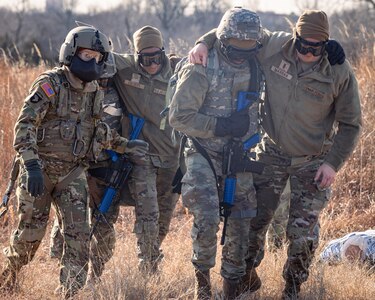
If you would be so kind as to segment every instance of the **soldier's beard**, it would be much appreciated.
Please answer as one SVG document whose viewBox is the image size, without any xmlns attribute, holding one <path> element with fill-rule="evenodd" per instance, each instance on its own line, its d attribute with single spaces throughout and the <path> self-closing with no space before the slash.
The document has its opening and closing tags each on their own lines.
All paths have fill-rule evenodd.
<svg viewBox="0 0 375 300">
<path fill-rule="evenodd" d="M 84 61 L 77 56 L 74 56 L 69 67 L 70 71 L 77 77 L 81 80 L 85 82 L 90 82 L 99 79 L 102 74 L 104 69 L 104 65 L 103 61 L 98 64 L 96 62 L 95 58 L 92 59 L 88 61 Z"/>
</svg>

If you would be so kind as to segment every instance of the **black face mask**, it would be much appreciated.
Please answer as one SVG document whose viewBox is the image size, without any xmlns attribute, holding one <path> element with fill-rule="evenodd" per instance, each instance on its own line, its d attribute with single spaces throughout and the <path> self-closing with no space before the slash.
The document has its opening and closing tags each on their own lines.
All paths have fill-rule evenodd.
<svg viewBox="0 0 375 300">
<path fill-rule="evenodd" d="M 325 48 L 327 41 L 315 42 L 310 42 L 297 35 L 295 42 L 295 47 L 297 51 L 303 55 L 305 55 L 310 52 L 314 56 L 319 56 L 323 54 L 325 50 Z"/>
<path fill-rule="evenodd" d="M 69 67 L 71 72 L 81 80 L 85 82 L 90 82 L 99 79 L 103 72 L 104 68 L 104 60 L 102 60 L 98 65 L 96 62 L 95 58 L 92 58 L 92 59 L 88 61 L 84 61 L 77 56 L 75 55 L 73 58 Z"/>
<path fill-rule="evenodd" d="M 262 46 L 263 45 L 258 42 L 257 42 L 256 46 L 250 49 L 246 49 L 238 48 L 234 46 L 230 45 L 225 46 L 222 42 L 221 45 L 221 49 L 223 53 L 230 61 L 243 60 L 247 60 L 251 58 L 257 54 Z"/>
</svg>

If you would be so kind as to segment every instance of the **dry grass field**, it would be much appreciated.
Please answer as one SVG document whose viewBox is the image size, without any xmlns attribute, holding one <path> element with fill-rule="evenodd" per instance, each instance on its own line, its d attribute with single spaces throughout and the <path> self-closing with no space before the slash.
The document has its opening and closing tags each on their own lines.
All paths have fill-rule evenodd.
<svg viewBox="0 0 375 300">
<path fill-rule="evenodd" d="M 160 276 L 146 278 L 138 272 L 135 251 L 135 240 L 132 230 L 134 219 L 133 209 L 129 207 L 122 208 L 119 221 L 116 226 L 118 241 L 114 258 L 109 262 L 100 284 L 82 291 L 76 298 L 81 299 L 193 299 L 194 275 L 190 261 L 191 251 L 190 231 L 191 225 L 191 217 L 185 213 L 179 202 L 169 234 L 163 244 L 165 259 L 162 264 Z M 330 239 L 339 237 L 348 232 L 375 228 L 375 100 L 375 57 L 363 52 L 362 59 L 354 65 L 362 97 L 363 119 L 363 132 L 356 150 L 338 176 L 330 203 L 321 215 L 321 244 L 318 252 Z M 47 66 L 29 67 L 21 63 L 13 65 L 4 60 L 0 60 L 0 174 L 0 192 L 5 190 L 13 152 L 12 145 L 14 124 L 23 100 L 34 78 Z M 302 287 L 301 299 L 335 299 L 339 300 L 354 299 L 375 299 L 375 275 L 356 265 L 327 266 L 314 262 L 309 280 Z M 28 300 L 45 299 L 57 299 L 53 292 L 57 285 L 59 272 L 58 262 L 49 258 L 49 230 L 34 260 L 20 272 L 20 287 L 15 295 L 0 295 L 0 299 Z M 239 299 L 279 299 L 283 288 L 282 267 L 286 257 L 285 248 L 275 253 L 267 253 L 259 269 L 263 285 L 259 291 L 251 295 L 244 295 Z M 14 196 L 6 218 L 0 222 L 0 249 L 8 244 L 11 231 L 17 221 Z M 218 245 L 217 265 L 213 271 L 213 287 L 218 300 L 220 296 L 222 281 L 219 273 L 221 249 Z M 4 261 L 4 257 L 0 255 L 0 266 Z"/>
</svg>

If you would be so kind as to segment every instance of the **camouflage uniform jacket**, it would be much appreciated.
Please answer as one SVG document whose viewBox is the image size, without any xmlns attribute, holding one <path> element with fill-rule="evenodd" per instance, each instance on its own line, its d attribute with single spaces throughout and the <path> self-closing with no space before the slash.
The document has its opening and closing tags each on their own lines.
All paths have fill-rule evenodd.
<svg viewBox="0 0 375 300">
<path fill-rule="evenodd" d="M 337 171 L 352 152 L 358 138 L 361 126 L 361 112 L 359 95 L 357 83 L 352 69 L 347 61 L 341 65 L 330 66 L 326 52 L 322 57 L 321 61 L 308 71 L 298 74 L 296 52 L 293 39 L 289 39 L 278 53 L 261 61 L 267 84 L 267 95 L 262 107 L 262 124 L 265 130 L 272 140 L 287 154 L 294 157 L 316 155 L 328 152 L 325 158 L 325 162 L 332 166 Z M 338 133 L 334 136 L 333 130 L 334 122 L 338 122 Z M 267 47 L 273 47 L 271 42 Z"/>
<path fill-rule="evenodd" d="M 149 143 L 150 150 L 149 151 L 150 157 L 155 166 L 166 168 L 177 166 L 178 154 L 178 146 L 172 140 L 172 129 L 168 123 L 163 126 L 160 112 L 165 108 L 166 104 L 165 97 L 169 79 L 172 75 L 173 71 L 170 65 L 170 60 L 166 57 L 161 71 L 155 75 L 150 75 L 140 67 L 136 55 L 123 55 L 115 54 L 115 60 L 117 71 L 114 80 L 116 87 L 121 98 L 125 103 L 125 109 L 130 113 L 134 115 L 145 119 L 145 123 L 139 137 Z M 127 136 L 124 127 L 123 134 Z"/>
<path fill-rule="evenodd" d="M 106 148 L 111 148 L 123 153 L 126 146 L 127 140 L 118 136 L 113 139 L 111 132 L 106 131 L 105 126 L 97 130 L 96 126 L 100 120 L 100 111 L 103 99 L 103 93 L 99 90 L 96 81 L 84 84 L 72 75 L 67 67 L 54 69 L 41 75 L 35 80 L 25 101 L 15 126 L 14 147 L 23 162 L 33 159 L 41 159 L 45 171 L 49 174 L 63 176 L 79 163 L 85 162 L 89 155 L 92 157 L 93 144 L 99 145 Z M 94 149 L 99 153 L 102 149 Z"/>
<path fill-rule="evenodd" d="M 102 121 L 108 125 L 111 130 L 115 130 L 117 133 L 121 135 L 122 129 L 122 124 L 121 122 L 123 114 L 123 104 L 111 79 L 101 79 L 99 81 L 100 89 L 102 89 L 104 93 L 104 98 L 102 104 L 102 112 L 101 117 Z M 105 152 L 107 151 L 102 151 L 99 156 L 95 161 L 90 162 L 90 167 L 96 168 L 103 167 L 108 167 L 110 164 L 110 156 Z"/>
<path fill-rule="evenodd" d="M 213 157 L 221 161 L 222 157 L 223 146 L 227 144 L 232 136 L 218 137 L 214 135 L 217 119 L 219 117 L 228 117 L 236 110 L 237 104 L 237 95 L 239 91 L 247 92 L 249 88 L 250 78 L 250 71 L 247 63 L 239 66 L 230 64 L 222 55 L 219 49 L 219 45 L 217 42 L 214 47 L 209 53 L 208 62 L 209 66 L 206 69 L 199 65 L 186 64 L 180 71 L 175 93 L 170 106 L 169 117 L 170 124 L 177 130 L 182 132 L 189 136 L 196 137 L 200 143 Z M 244 140 L 258 131 L 258 103 L 256 102 L 249 108 L 250 120 L 248 134 L 245 135 Z M 195 150 L 188 138 L 188 153 L 196 151 Z M 214 61 L 212 70 L 210 67 L 210 60 Z"/>
</svg>

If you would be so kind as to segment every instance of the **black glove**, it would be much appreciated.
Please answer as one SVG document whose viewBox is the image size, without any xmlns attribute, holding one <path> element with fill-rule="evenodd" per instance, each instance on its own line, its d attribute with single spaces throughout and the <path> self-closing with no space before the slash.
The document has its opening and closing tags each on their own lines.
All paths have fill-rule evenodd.
<svg viewBox="0 0 375 300">
<path fill-rule="evenodd" d="M 344 63 L 346 56 L 344 50 L 341 45 L 340 43 L 339 43 L 335 40 L 330 39 L 327 43 L 325 48 L 328 54 L 328 59 L 331 65 L 340 64 L 340 65 Z"/>
<path fill-rule="evenodd" d="M 37 159 L 33 159 L 25 162 L 27 185 L 27 190 L 30 194 L 31 196 L 35 197 L 39 196 L 43 194 L 44 186 L 44 181 L 43 174 L 41 168 Z"/>
<path fill-rule="evenodd" d="M 247 132 L 249 128 L 249 124 L 250 120 L 247 109 L 242 109 L 244 110 L 234 112 L 230 117 L 224 118 L 217 118 L 217 121 L 215 131 L 215 136 L 223 137 L 224 136 L 230 135 L 233 137 L 240 137 L 244 136 Z"/>
<path fill-rule="evenodd" d="M 136 140 L 132 140 L 128 141 L 128 142 L 125 149 L 125 153 L 130 154 L 141 156 L 145 155 L 149 149 L 149 144 L 146 142 L 142 140 L 134 139 Z"/>
</svg>

